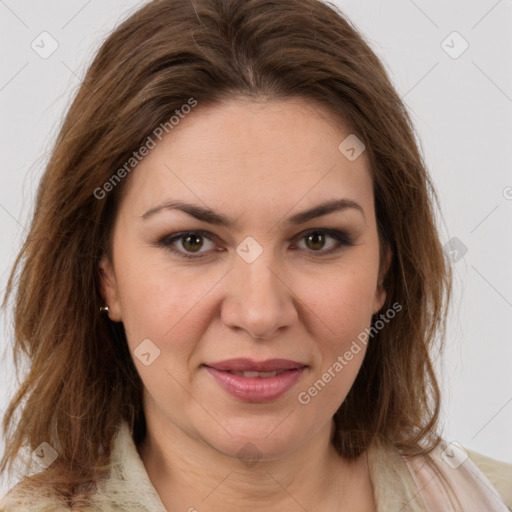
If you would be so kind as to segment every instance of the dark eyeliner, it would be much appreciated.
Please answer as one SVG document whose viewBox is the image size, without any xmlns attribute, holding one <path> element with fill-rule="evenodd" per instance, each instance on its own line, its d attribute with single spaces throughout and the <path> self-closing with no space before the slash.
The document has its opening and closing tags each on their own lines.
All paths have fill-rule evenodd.
<svg viewBox="0 0 512 512">
<path fill-rule="evenodd" d="M 325 228 L 314 228 L 302 233 L 295 239 L 300 240 L 312 234 L 316 233 L 320 233 L 329 236 L 338 242 L 338 245 L 328 250 L 320 250 L 316 251 L 312 250 L 306 251 L 309 253 L 323 255 L 329 255 L 336 252 L 340 250 L 344 247 L 350 247 L 356 245 L 355 240 L 348 232 L 344 231 L 336 230 Z"/>
<path fill-rule="evenodd" d="M 158 240 L 156 246 L 164 248 L 181 257 L 189 259 L 202 259 L 207 255 L 204 253 L 198 253 L 195 255 L 192 253 L 183 252 L 175 249 L 172 245 L 175 241 L 178 241 L 188 235 L 198 235 L 203 237 L 213 242 L 213 238 L 208 232 L 200 230 L 193 231 L 186 231 L 178 233 L 171 235 L 167 235 Z"/>
</svg>

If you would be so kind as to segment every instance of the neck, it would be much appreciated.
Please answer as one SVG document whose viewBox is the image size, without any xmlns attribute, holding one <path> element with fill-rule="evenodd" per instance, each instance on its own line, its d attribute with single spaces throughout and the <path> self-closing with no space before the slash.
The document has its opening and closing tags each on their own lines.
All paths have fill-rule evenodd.
<svg viewBox="0 0 512 512">
<path fill-rule="evenodd" d="M 158 420 L 148 423 L 147 435 L 139 450 L 148 474 L 164 505 L 169 510 L 204 510 L 229 512 L 247 508 L 255 512 L 272 510 L 280 508 L 287 511 L 322 510 L 321 504 L 344 504 L 336 510 L 352 510 L 351 501 L 355 503 L 356 489 L 360 489 L 367 471 L 365 456 L 351 462 L 339 457 L 331 442 L 334 426 L 334 422 L 325 425 L 318 433 L 299 449 L 283 457 L 270 460 L 242 460 L 222 453 L 200 440 L 187 435 L 180 429 L 171 423 L 160 424 Z"/>
</svg>

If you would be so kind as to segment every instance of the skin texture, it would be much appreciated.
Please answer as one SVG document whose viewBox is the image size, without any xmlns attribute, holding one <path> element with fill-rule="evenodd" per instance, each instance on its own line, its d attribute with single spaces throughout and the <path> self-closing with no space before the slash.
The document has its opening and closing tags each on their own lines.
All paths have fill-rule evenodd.
<svg viewBox="0 0 512 512">
<path fill-rule="evenodd" d="M 123 321 L 131 353 L 147 338 L 161 351 L 148 367 L 135 356 L 134 361 L 145 388 L 144 407 L 149 433 L 139 451 L 152 481 L 167 509 L 209 511 L 254 510 L 320 511 L 325 509 L 369 511 L 375 510 L 365 454 L 352 464 L 338 456 L 331 444 L 334 414 L 349 392 L 363 360 L 366 346 L 305 406 L 298 401 L 298 394 L 308 389 L 345 352 L 384 304 L 385 292 L 379 285 L 379 250 L 372 184 L 365 153 L 351 162 L 337 148 L 352 131 L 322 107 L 299 99 L 258 102 L 234 99 L 212 108 L 199 106 L 167 135 L 129 176 L 113 230 L 113 260 L 101 259 L 102 290 L 113 321 Z M 309 365 L 292 389 L 270 403 L 246 403 L 227 394 L 201 364 L 242 356 L 260 361 L 272 358 L 286 358 Z M 179 210 L 163 209 L 142 219 L 142 214 L 172 199 L 214 209 L 234 221 L 230 228 L 200 221 Z M 344 198 L 359 203 L 365 215 L 353 207 L 294 225 L 287 224 L 288 217 L 329 200 Z M 339 243 L 324 232 L 325 241 L 308 240 L 309 231 L 320 228 L 345 231 L 352 236 L 354 244 L 329 253 Z M 212 236 L 188 243 L 182 238 L 165 247 L 157 244 L 163 237 L 191 230 L 204 230 Z M 253 237 L 264 251 L 249 264 L 235 250 L 248 237 Z M 239 451 L 246 445 L 257 454 L 258 462 L 244 461 Z M 181 253 L 202 254 L 203 259 L 188 259 L 171 252 L 170 245 Z"/>
</svg>

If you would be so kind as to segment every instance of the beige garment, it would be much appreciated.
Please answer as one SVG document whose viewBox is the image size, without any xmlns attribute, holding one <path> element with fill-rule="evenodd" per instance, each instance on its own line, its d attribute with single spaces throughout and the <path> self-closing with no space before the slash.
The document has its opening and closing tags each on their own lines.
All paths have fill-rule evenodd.
<svg viewBox="0 0 512 512">
<path fill-rule="evenodd" d="M 432 457 L 441 471 L 451 483 L 461 504 L 461 509 L 454 506 L 448 492 L 442 485 L 440 480 L 422 457 L 406 461 L 393 446 L 375 445 L 368 450 L 369 466 L 378 512 L 512 512 L 512 465 L 493 460 L 471 451 L 465 452 L 445 443 L 433 452 Z M 90 512 L 111 512 L 115 511 L 134 512 L 167 512 L 150 480 L 134 443 L 128 425 L 123 422 L 114 441 L 112 456 L 113 469 L 110 477 L 101 484 L 94 496 L 94 505 Z M 50 498 L 45 499 L 40 495 L 34 496 L 29 489 L 19 485 L 14 488 L 0 502 L 0 509 L 9 512 L 60 512 L 66 509 Z M 202 510 L 197 503 L 196 510 Z"/>
</svg>

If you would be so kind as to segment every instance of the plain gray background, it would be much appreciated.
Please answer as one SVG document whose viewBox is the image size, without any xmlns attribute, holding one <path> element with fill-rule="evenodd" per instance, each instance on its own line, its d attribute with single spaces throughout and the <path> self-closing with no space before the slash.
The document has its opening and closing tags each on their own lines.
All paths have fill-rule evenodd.
<svg viewBox="0 0 512 512">
<path fill-rule="evenodd" d="M 510 329 L 512 317 L 512 139 L 512 0 L 441 1 L 409 0 L 368 1 L 342 0 L 335 2 L 363 34 L 386 67 L 412 115 L 423 152 L 439 194 L 445 223 L 441 225 L 442 243 L 459 252 L 450 254 L 455 270 L 455 291 L 449 323 L 446 358 L 439 370 L 444 396 L 442 437 L 500 460 L 512 462 L 512 337 Z M 0 247 L 0 291 L 4 290 L 8 273 L 21 244 L 32 209 L 35 190 L 64 113 L 90 60 L 105 37 L 121 20 L 145 2 L 118 0 L 69 0 L 35 1 L 0 0 L 0 132 L 0 225 L 2 240 Z M 11 362 L 3 359 L 0 374 L 0 412 L 4 410 L 14 388 Z M 3 312 L 0 349 L 12 342 L 9 317 Z M 48 51 L 54 38 L 59 47 L 48 58 L 42 58 L 30 45 L 43 47 Z M 7 491 L 7 482 L 1 482 L 0 495 Z"/>
</svg>

